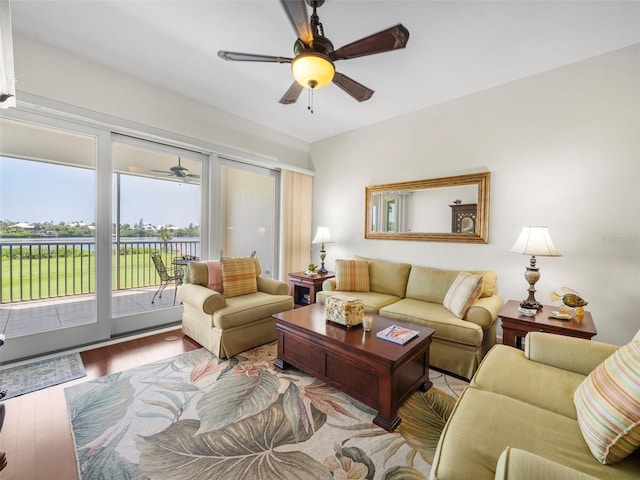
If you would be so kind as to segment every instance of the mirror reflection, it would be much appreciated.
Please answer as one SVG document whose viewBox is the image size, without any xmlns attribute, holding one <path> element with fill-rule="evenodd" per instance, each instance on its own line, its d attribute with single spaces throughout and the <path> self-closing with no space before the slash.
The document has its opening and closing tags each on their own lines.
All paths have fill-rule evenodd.
<svg viewBox="0 0 640 480">
<path fill-rule="evenodd" d="M 365 238 L 482 243 L 487 243 L 488 222 L 489 172 L 474 174 L 366 187 L 366 221 Z"/>
</svg>

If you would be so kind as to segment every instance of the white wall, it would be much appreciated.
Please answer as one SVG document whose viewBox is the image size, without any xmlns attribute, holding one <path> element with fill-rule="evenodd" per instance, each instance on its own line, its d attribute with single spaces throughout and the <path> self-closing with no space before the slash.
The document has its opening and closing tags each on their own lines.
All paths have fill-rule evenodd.
<svg viewBox="0 0 640 480">
<path fill-rule="evenodd" d="M 587 310 L 591 311 L 598 331 L 597 340 L 619 344 L 627 342 L 640 327 L 640 212 L 638 208 L 640 177 L 640 44 L 620 50 L 332 138 L 312 144 L 311 151 L 315 171 L 313 225 L 328 225 L 336 243 L 327 246 L 327 267 L 332 269 L 336 258 L 347 258 L 355 254 L 434 267 L 461 269 L 496 269 L 500 291 L 505 299 L 521 300 L 527 296 L 524 272 L 529 258 L 507 253 L 524 225 L 548 225 L 553 241 L 564 256 L 556 258 L 538 257 L 541 278 L 537 285 L 537 300 L 549 304 L 551 290 L 566 286 L 577 290 L 589 303 Z M 364 186 L 484 171 L 491 171 L 490 237 L 487 245 L 371 240 L 364 240 Z M 314 259 L 318 259 L 318 248 L 314 246 Z"/>
<path fill-rule="evenodd" d="M 14 52 L 18 94 L 24 92 L 148 126 L 160 129 L 275 160 L 282 164 L 310 170 L 309 145 L 292 137 L 229 114 L 138 79 L 20 35 L 14 35 Z"/>
</svg>

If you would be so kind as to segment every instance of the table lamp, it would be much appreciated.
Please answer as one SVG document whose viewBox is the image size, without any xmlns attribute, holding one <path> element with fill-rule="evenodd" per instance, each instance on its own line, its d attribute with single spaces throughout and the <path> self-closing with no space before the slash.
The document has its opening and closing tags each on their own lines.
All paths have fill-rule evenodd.
<svg viewBox="0 0 640 480">
<path fill-rule="evenodd" d="M 523 227 L 520 235 L 509 252 L 527 255 L 531 255 L 530 264 L 527 268 L 524 275 L 529 284 L 528 293 L 528 298 L 520 303 L 522 308 L 539 310 L 543 307 L 535 298 L 535 283 L 539 280 L 540 276 L 539 270 L 536 264 L 536 256 L 561 256 L 561 255 L 551 240 L 547 226 L 530 226 L 528 227 Z"/>
<path fill-rule="evenodd" d="M 329 272 L 325 269 L 324 263 L 326 256 L 325 243 L 333 243 L 329 229 L 326 227 L 318 227 L 316 234 L 311 243 L 316 244 L 321 243 L 320 255 L 321 263 L 321 267 L 317 273 L 324 274 Z"/>
</svg>

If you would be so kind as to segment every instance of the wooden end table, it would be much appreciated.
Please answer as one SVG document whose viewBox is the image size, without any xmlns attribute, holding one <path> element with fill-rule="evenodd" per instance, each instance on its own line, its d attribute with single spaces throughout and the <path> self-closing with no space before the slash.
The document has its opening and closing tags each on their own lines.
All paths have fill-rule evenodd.
<svg viewBox="0 0 640 480">
<path fill-rule="evenodd" d="M 324 274 L 315 274 L 312 276 L 307 276 L 304 272 L 288 273 L 290 288 L 290 294 L 294 300 L 295 308 L 316 303 L 316 293 L 322 290 L 322 284 L 326 279 L 333 278 L 335 275 L 332 271 Z"/>
<path fill-rule="evenodd" d="M 419 387 L 425 392 L 433 385 L 429 378 L 429 350 L 434 330 L 428 327 L 402 322 L 373 314 L 373 329 L 367 332 L 360 326 L 348 328 L 326 320 L 324 302 L 280 313 L 275 315 L 278 340 L 278 355 L 274 364 L 282 369 L 292 365 L 334 387 L 378 411 L 373 423 L 391 432 L 401 422 L 396 410 Z M 393 324 L 417 330 L 419 335 L 403 345 L 377 338 L 376 333 Z"/>
<path fill-rule="evenodd" d="M 503 344 L 520 348 L 524 348 L 523 340 L 527 333 L 536 331 L 580 338 L 590 340 L 597 332 L 590 312 L 585 311 L 583 315 L 579 316 L 575 315 L 569 320 L 563 320 L 548 318 L 549 312 L 561 310 L 559 306 L 551 306 L 545 305 L 532 317 L 528 317 L 519 313 L 520 301 L 509 300 L 498 315 L 501 320 L 501 325 L 503 332 Z"/>
</svg>

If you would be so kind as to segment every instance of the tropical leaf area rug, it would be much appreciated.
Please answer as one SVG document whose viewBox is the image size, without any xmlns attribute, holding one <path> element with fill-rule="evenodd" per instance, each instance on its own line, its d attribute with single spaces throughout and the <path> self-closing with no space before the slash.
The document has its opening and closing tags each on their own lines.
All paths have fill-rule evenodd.
<svg viewBox="0 0 640 480">
<path fill-rule="evenodd" d="M 427 479 L 439 435 L 459 393 L 467 383 L 432 371 L 432 380 L 437 386 L 426 392 L 416 391 L 399 411 L 402 421 L 394 433 L 390 433 L 371 423 L 376 412 L 341 392 L 296 369 L 279 370 L 273 366 L 277 349 L 275 342 L 245 352 L 226 360 L 220 360 L 203 348 L 172 358 L 69 387 L 65 391 L 74 437 L 79 474 L 81 480 L 110 479 L 216 479 L 253 480 L 287 479 L 296 480 L 319 479 Z"/>
<path fill-rule="evenodd" d="M 6 399 L 29 393 L 66 382 L 86 376 L 86 372 L 79 353 L 73 353 L 12 367 L 0 368 L 0 389 L 7 389 Z"/>
</svg>

